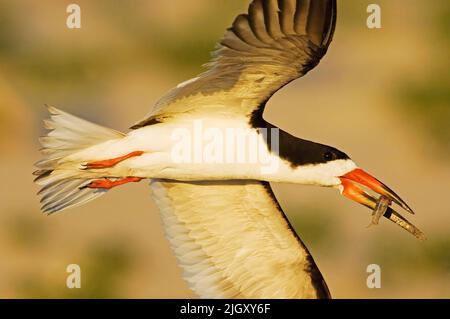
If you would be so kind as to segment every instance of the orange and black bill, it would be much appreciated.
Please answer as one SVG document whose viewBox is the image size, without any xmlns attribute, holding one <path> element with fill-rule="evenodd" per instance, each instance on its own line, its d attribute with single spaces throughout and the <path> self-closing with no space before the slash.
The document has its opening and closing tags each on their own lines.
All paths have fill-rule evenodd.
<svg viewBox="0 0 450 319">
<path fill-rule="evenodd" d="M 407 211 L 413 213 L 412 209 L 396 194 L 391 189 L 375 178 L 361 169 L 358 168 L 340 177 L 342 188 L 342 195 L 347 197 L 373 210 L 377 207 L 377 199 L 372 196 L 352 182 L 355 182 L 367 187 L 377 193 L 386 197 L 393 202 L 395 202 Z M 383 216 L 397 224 L 412 234 L 419 239 L 424 240 L 425 236 L 418 228 L 411 223 L 390 207 L 389 206 Z"/>
<path fill-rule="evenodd" d="M 397 204 L 410 213 L 414 214 L 413 210 L 393 191 L 388 187 L 377 179 L 372 176 L 363 170 L 358 168 L 354 170 L 342 176 L 341 175 L 341 180 L 346 179 L 360 184 L 367 187 L 377 193 L 385 196 Z"/>
</svg>

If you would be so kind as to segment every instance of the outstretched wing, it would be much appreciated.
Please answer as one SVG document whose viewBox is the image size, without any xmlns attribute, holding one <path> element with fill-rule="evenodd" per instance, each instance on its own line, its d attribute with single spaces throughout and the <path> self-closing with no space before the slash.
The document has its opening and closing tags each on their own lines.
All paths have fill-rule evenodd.
<svg viewBox="0 0 450 319">
<path fill-rule="evenodd" d="M 184 276 L 193 290 L 202 298 L 329 298 L 330 294 L 320 272 L 307 249 L 294 232 L 274 196 L 269 184 L 255 181 L 202 182 L 196 183 L 171 182 L 154 179 L 151 183 L 154 198 L 161 211 L 166 233 L 180 265 L 184 271 Z"/>
<path fill-rule="evenodd" d="M 226 33 L 213 55 L 212 61 L 206 65 L 209 69 L 198 77 L 181 84 L 172 90 L 158 102 L 146 119 L 132 127 L 137 128 L 157 122 L 161 122 L 181 114 L 197 112 L 210 112 L 249 114 L 259 111 L 261 116 L 266 101 L 278 90 L 288 83 L 302 76 L 317 65 L 326 52 L 333 36 L 336 22 L 336 0 L 253 0 L 247 14 L 238 15 L 232 26 Z"/>
</svg>

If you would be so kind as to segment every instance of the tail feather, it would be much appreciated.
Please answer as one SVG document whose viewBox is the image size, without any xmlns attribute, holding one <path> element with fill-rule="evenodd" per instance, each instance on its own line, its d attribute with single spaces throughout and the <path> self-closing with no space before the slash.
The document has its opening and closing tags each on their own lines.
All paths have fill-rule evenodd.
<svg viewBox="0 0 450 319">
<path fill-rule="evenodd" d="M 65 201 L 69 199 L 74 194 L 78 193 L 78 191 L 86 186 L 86 180 L 82 179 L 67 179 L 62 181 L 58 181 L 58 188 L 56 191 L 54 188 L 46 192 L 42 196 L 41 200 L 44 206 L 49 203 L 55 204 L 61 201 Z"/>
<path fill-rule="evenodd" d="M 108 140 L 121 138 L 125 135 L 120 132 L 92 123 L 62 111 L 53 107 L 47 107 L 51 115 L 50 120 L 45 120 L 45 128 L 52 130 L 45 136 L 40 138 L 40 142 L 43 147 L 41 151 L 45 158 L 35 164 L 37 168 L 46 169 L 56 169 L 57 163 L 60 159 L 69 155 L 75 152 L 91 146 Z"/>
<path fill-rule="evenodd" d="M 109 140 L 122 138 L 124 134 L 120 132 L 89 122 L 52 107 L 47 107 L 51 115 L 50 120 L 44 120 L 45 128 L 50 130 L 46 136 L 40 138 L 40 142 L 42 146 L 41 153 L 45 157 L 34 165 L 38 168 L 33 175 L 37 175 L 35 182 L 43 187 L 38 193 L 41 197 L 42 208 L 43 212 L 50 214 L 62 210 L 81 205 L 104 194 L 105 190 L 91 189 L 85 187 L 93 180 L 90 178 L 84 178 L 78 169 L 69 170 L 67 169 L 60 169 L 59 165 L 62 159 L 72 154 L 92 146 Z"/>
<path fill-rule="evenodd" d="M 74 188 L 66 194 L 64 194 L 62 198 L 56 198 L 43 201 L 43 205 L 42 208 L 43 212 L 50 214 L 70 208 L 76 207 L 84 204 L 106 193 L 106 190 L 96 189 L 92 189 L 80 187 Z M 83 181 L 79 184 L 82 184 L 86 181 Z"/>
</svg>

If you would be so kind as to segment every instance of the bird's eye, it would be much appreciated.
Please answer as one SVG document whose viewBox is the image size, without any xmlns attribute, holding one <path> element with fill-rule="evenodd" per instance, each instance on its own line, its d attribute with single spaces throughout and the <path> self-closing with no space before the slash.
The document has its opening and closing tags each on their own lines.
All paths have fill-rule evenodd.
<svg viewBox="0 0 450 319">
<path fill-rule="evenodd" d="M 327 160 L 328 161 L 333 159 L 334 158 L 334 154 L 331 152 L 325 152 L 323 156 L 325 160 Z"/>
</svg>

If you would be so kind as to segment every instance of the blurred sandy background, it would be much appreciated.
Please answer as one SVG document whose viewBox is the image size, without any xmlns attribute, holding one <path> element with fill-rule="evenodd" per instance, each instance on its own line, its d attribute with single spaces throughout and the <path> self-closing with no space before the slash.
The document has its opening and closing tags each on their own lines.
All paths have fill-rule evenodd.
<svg viewBox="0 0 450 319">
<path fill-rule="evenodd" d="M 0 298 L 64 297 L 187 298 L 196 297 L 185 284 L 164 236 L 158 213 L 145 183 L 122 187 L 85 206 L 49 217 L 41 215 L 32 176 L 33 164 L 39 158 L 37 138 L 44 133 L 41 122 L 47 116 L 43 105 L 47 103 L 104 125 L 124 130 L 144 116 L 155 101 L 171 87 L 199 73 L 211 50 L 237 14 L 243 12 L 249 1 L 228 0 L 76 1 L 82 8 L 82 27 L 79 31 L 66 29 L 66 7 L 71 1 L 0 1 L 0 177 Z M 265 118 L 298 136 L 335 146 L 347 152 L 358 164 L 396 190 L 416 210 L 416 217 L 407 216 L 427 234 L 428 240 L 423 243 L 384 219 L 378 227 L 366 228 L 370 220 L 369 210 L 341 197 L 335 190 L 293 185 L 274 185 L 278 198 L 301 237 L 310 249 L 335 298 L 450 298 L 450 166 L 450 83 L 449 66 L 450 2 L 445 0 L 340 1 L 338 24 L 334 42 L 321 64 L 305 78 L 288 86 L 271 100 Z M 383 26 L 382 30 L 369 30 L 365 25 L 367 4 L 375 2 L 382 6 Z M 369 290 L 366 286 L 366 266 L 373 262 L 382 267 L 382 289 Z M 80 264 L 82 271 L 82 289 L 66 289 L 66 266 L 72 263 Z"/>
</svg>

